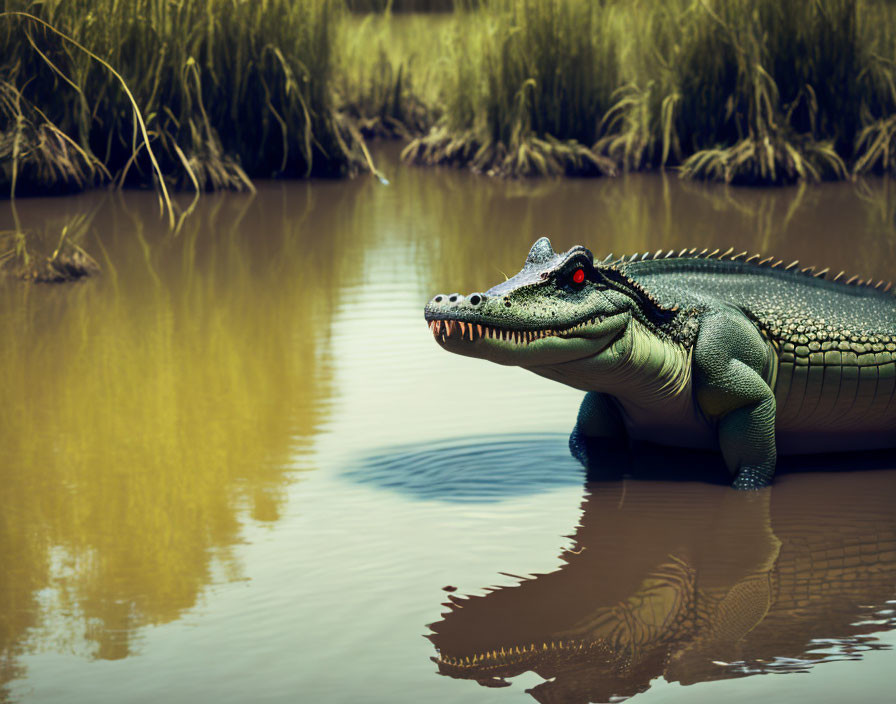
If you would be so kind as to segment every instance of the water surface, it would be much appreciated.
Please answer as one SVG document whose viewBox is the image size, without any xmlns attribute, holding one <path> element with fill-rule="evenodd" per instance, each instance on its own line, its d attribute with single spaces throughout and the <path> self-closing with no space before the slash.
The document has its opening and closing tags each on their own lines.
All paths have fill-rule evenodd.
<svg viewBox="0 0 896 704">
<path fill-rule="evenodd" d="M 704 246 L 761 252 L 877 279 L 891 277 L 896 261 L 896 187 L 885 181 L 770 190 L 684 184 L 670 176 L 634 175 L 612 180 L 494 181 L 463 172 L 399 167 L 391 149 L 380 156 L 392 185 L 364 178 L 349 182 L 261 183 L 257 195 L 227 194 L 205 196 L 177 236 L 167 233 L 153 194 L 96 192 L 72 198 L 19 201 L 24 226 L 52 234 L 79 213 L 91 221 L 84 245 L 104 267 L 101 277 L 67 287 L 0 280 L 0 678 L 0 702 L 215 701 L 400 702 L 597 701 L 633 696 L 635 701 L 803 701 L 884 700 L 891 684 L 896 555 L 896 474 L 888 458 L 845 457 L 784 472 L 773 489 L 752 500 L 714 484 L 665 477 L 662 457 L 651 459 L 654 479 L 588 485 L 565 447 L 581 394 L 525 372 L 447 354 L 434 343 L 422 319 L 422 305 L 436 291 L 481 291 L 518 270 L 532 241 L 549 234 L 557 250 L 581 243 L 604 255 Z M 432 662 L 537 642 L 603 643 L 549 654 L 489 673 Z M 1 210 L 0 229 L 11 226 L 11 213 Z"/>
</svg>

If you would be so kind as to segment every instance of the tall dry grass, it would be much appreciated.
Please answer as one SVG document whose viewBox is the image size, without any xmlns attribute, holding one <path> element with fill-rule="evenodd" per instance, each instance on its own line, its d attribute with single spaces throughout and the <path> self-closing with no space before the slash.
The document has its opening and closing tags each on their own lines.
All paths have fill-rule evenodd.
<svg viewBox="0 0 896 704">
<path fill-rule="evenodd" d="M 413 163 L 465 165 L 478 171 L 509 176 L 609 174 L 625 170 L 676 166 L 684 176 L 742 183 L 783 183 L 848 177 L 856 173 L 896 171 L 896 5 L 882 0 L 630 0 L 474 0 L 407 2 L 369 0 L 132 0 L 6 0 L 0 35 L 0 189 L 39 192 L 78 190 L 100 182 L 196 188 L 249 188 L 253 177 L 342 175 L 373 166 L 363 140 L 371 136 L 398 136 L 410 141 L 404 156 Z M 444 10 L 457 7 L 450 15 L 393 15 L 393 9 Z M 48 25 L 10 11 L 29 11 Z"/>
<path fill-rule="evenodd" d="M 612 173 L 613 164 L 590 148 L 602 134 L 601 118 L 611 105 L 611 96 L 618 83 L 616 40 L 606 19 L 612 11 L 607 5 L 583 0 L 491 0 L 479 8 L 458 13 L 444 76 L 445 115 L 429 134 L 410 143 L 404 156 L 415 163 L 440 164 L 469 163 L 475 170 L 506 175 L 556 175 L 566 173 Z"/>
<path fill-rule="evenodd" d="M 359 141 L 336 111 L 332 88 L 335 41 L 344 6 L 337 0 L 212 0 L 43 0 L 6 0 L 0 26 L 0 189 L 18 192 L 79 189 L 101 181 L 145 185 L 161 179 L 174 186 L 202 189 L 250 187 L 251 177 L 341 176 L 363 167 L 365 160 Z"/>
<path fill-rule="evenodd" d="M 566 173 L 597 173 L 675 165 L 684 176 L 740 183 L 783 183 L 847 177 L 854 173 L 896 169 L 896 5 L 876 0 L 812 0 L 782 3 L 775 0 L 684 0 L 587 3 L 579 0 L 546 0 L 542 2 L 492 0 L 457 16 L 456 36 L 443 77 L 445 113 L 429 134 L 412 142 L 404 154 L 412 162 L 462 164 L 481 171 L 518 176 Z"/>
</svg>

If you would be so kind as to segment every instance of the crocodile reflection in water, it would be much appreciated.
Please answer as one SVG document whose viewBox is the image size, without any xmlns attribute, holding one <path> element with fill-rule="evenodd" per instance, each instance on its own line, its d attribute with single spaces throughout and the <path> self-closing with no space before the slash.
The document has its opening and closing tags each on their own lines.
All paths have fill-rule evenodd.
<svg viewBox="0 0 896 704">
<path fill-rule="evenodd" d="M 708 485 L 627 481 L 622 484 L 591 484 L 574 544 L 560 570 L 470 598 L 449 597 L 449 611 L 431 627 L 439 674 L 474 680 L 485 686 L 508 686 L 506 679 L 531 670 L 547 680 L 527 691 L 539 702 L 595 702 L 631 696 L 647 689 L 655 677 L 685 684 L 771 672 L 803 671 L 819 661 L 861 657 L 861 651 L 885 648 L 868 634 L 896 628 L 896 619 L 885 605 L 896 596 L 896 470 L 842 474 L 791 475 L 772 489 L 751 496 Z"/>
</svg>

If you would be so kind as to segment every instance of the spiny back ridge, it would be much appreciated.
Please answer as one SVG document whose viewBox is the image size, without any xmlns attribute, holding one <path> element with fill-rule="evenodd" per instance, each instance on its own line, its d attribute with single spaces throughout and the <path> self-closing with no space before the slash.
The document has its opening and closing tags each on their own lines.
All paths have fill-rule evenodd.
<svg viewBox="0 0 896 704">
<path fill-rule="evenodd" d="M 606 266 L 616 266 L 638 261 L 668 259 L 672 258 L 681 259 L 735 261 L 761 268 L 792 272 L 814 278 L 827 280 L 857 287 L 863 287 L 889 293 L 893 287 L 892 281 L 879 280 L 875 283 L 872 278 L 862 279 L 855 275 L 847 278 L 844 270 L 831 278 L 829 267 L 817 271 L 815 266 L 799 268 L 799 259 L 785 265 L 784 260 L 771 256 L 763 258 L 760 254 L 748 255 L 748 250 L 735 254 L 734 246 L 723 252 L 717 248 L 711 251 L 707 248 L 700 250 L 696 248 L 685 248 L 679 251 L 671 249 L 625 255 L 615 259 L 611 253 L 600 263 Z"/>
</svg>

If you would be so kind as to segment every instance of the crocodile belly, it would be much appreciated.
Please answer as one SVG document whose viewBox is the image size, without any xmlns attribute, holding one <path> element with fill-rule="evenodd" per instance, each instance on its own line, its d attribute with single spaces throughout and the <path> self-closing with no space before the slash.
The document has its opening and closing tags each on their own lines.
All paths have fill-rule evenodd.
<svg viewBox="0 0 896 704">
<path fill-rule="evenodd" d="M 779 453 L 804 453 L 842 451 L 896 447 L 896 357 L 888 351 L 859 354 L 851 350 L 829 350 L 799 354 L 782 354 L 779 362 L 775 390 L 777 409 L 776 431 Z"/>
<path fill-rule="evenodd" d="M 690 393 L 684 393 L 647 405 L 624 400 L 618 400 L 629 436 L 631 440 L 675 447 L 710 450 L 717 449 L 718 444 L 716 431 L 695 408 Z"/>
</svg>

